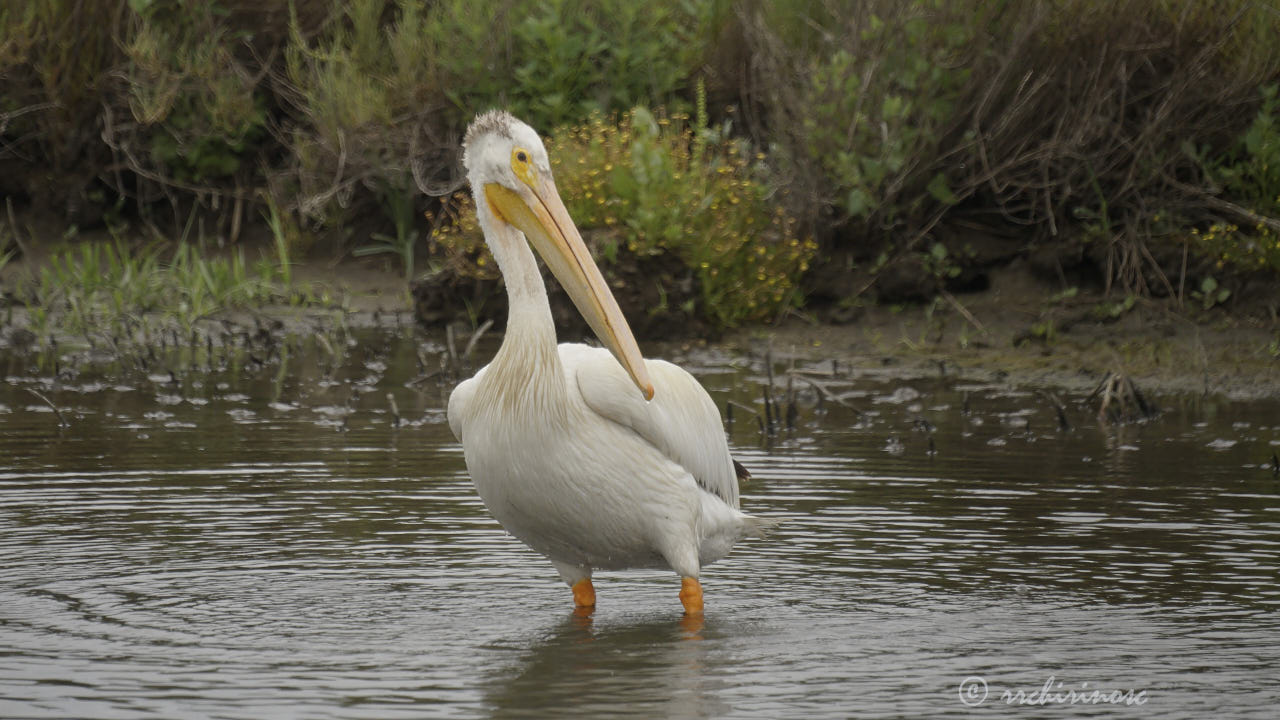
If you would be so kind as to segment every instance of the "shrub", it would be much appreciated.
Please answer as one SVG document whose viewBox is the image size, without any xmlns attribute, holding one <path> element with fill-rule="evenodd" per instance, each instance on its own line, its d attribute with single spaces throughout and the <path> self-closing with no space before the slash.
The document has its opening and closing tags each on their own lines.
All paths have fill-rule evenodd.
<svg viewBox="0 0 1280 720">
<path fill-rule="evenodd" d="M 1218 167 L 1207 169 L 1211 177 L 1220 181 L 1227 194 L 1260 213 L 1274 218 L 1280 216 L 1280 96 L 1280 85 L 1272 84 L 1260 89 L 1261 105 L 1251 124 Z"/>
<path fill-rule="evenodd" d="M 80 3 L 72 0 L 41 0 L 27 3 L 6 3 L 0 9 L 0 193 L 25 192 L 39 203 L 77 223 L 86 192 L 96 171 L 105 164 L 108 156 L 100 141 L 100 112 L 118 88 L 112 72 L 120 58 L 117 42 L 128 14 L 120 3 Z"/>
<path fill-rule="evenodd" d="M 760 139 L 776 140 L 784 177 L 795 178 L 804 216 L 832 228 L 831 245 L 860 257 L 875 257 L 885 247 L 893 259 L 906 259 L 946 234 L 982 234 L 1025 238 L 1025 242 L 1057 242 L 1080 234 L 1095 239 L 1092 253 L 1108 278 L 1135 292 L 1164 293 L 1172 287 L 1166 275 L 1181 255 L 1183 233 L 1165 232 L 1155 217 L 1193 225 L 1222 220 L 1222 206 L 1204 202 L 1219 189 L 1205 178 L 1199 161 L 1178 149 L 1189 138 L 1211 157 L 1232 144 L 1258 106 L 1257 86 L 1277 81 L 1280 66 L 1272 40 L 1280 30 L 1280 16 L 1245 0 L 1220 3 L 1075 0 L 1061 3 L 897 2 L 873 1 L 837 11 L 824 3 L 746 3 L 738 14 L 737 31 L 756 52 L 749 75 L 729 81 L 747 89 L 748 114 L 762 116 Z M 778 22 L 779 12 L 796 12 L 813 26 L 838 28 L 800 43 L 795 30 L 803 21 Z"/>
<path fill-rule="evenodd" d="M 1228 151 L 1214 161 L 1204 161 L 1204 171 L 1209 178 L 1220 184 L 1225 194 L 1243 205 L 1235 214 L 1239 221 L 1248 223 L 1243 228 L 1235 222 L 1217 221 L 1191 231 L 1193 246 L 1203 255 L 1214 261 L 1217 270 L 1231 265 L 1234 269 L 1280 271 L 1280 107 L 1279 86 L 1272 84 L 1261 89 L 1262 104 L 1251 124 Z M 1187 147 L 1186 152 L 1194 154 L 1194 149 Z"/>
<path fill-rule="evenodd" d="M 760 97 L 786 173 L 798 179 L 811 212 L 830 207 L 881 237 L 924 214 L 925 204 L 955 204 L 957 197 L 949 187 L 946 162 L 953 149 L 945 145 L 955 139 L 960 103 L 972 81 L 973 69 L 983 50 L 981 36 L 990 13 L 980 7 L 931 1 L 907 3 L 866 3 L 839 13 L 823 3 L 751 4 L 742 20 L 747 42 L 763 50 L 755 77 L 741 83 L 758 83 Z M 814 26 L 834 28 L 806 42 L 797 37 L 805 29 L 805 18 Z"/>
<path fill-rule="evenodd" d="M 971 72 L 971 63 L 962 60 L 964 49 L 972 44 L 976 23 L 922 15 L 907 16 L 893 26 L 872 14 L 854 47 L 840 47 L 813 62 L 804 101 L 811 111 L 800 120 L 807 162 L 815 163 L 833 188 L 844 194 L 835 203 L 853 218 L 881 217 L 881 224 L 895 225 L 903 214 L 920 208 L 899 206 L 908 191 L 919 191 L 924 178 L 929 178 L 924 188 L 937 202 L 955 203 L 944 172 L 934 169 L 940 146 Z M 907 201 L 918 204 L 920 196 Z"/>
<path fill-rule="evenodd" d="M 129 61 L 129 109 L 141 135 L 147 139 L 149 166 L 160 175 L 189 183 L 211 185 L 234 175 L 246 166 L 253 168 L 258 143 L 265 138 L 265 109 L 250 71 L 233 55 L 234 36 L 208 6 L 192 9 L 153 2 L 139 20 L 125 51 Z"/>
<path fill-rule="evenodd" d="M 345 5 L 343 18 L 320 40 L 310 43 L 297 32 L 286 54 L 289 80 L 298 90 L 308 126 L 300 135 L 299 172 L 303 211 L 323 218 L 324 208 L 354 185 L 369 185 L 372 191 L 385 176 L 395 180 L 412 170 L 420 180 L 451 172 L 457 132 L 477 113 L 494 106 L 505 107 L 536 127 L 549 127 L 585 117 L 591 110 L 612 111 L 656 100 L 667 101 L 689 81 L 706 46 L 696 41 L 711 2 L 647 5 L 615 0 L 606 3 L 560 0 L 520 3 L 509 0 L 443 0 L 427 7 L 406 0 L 393 4 L 392 21 L 386 22 L 388 3 L 383 0 L 352 0 Z M 508 36 L 509 42 L 494 42 L 494 36 Z"/>
</svg>

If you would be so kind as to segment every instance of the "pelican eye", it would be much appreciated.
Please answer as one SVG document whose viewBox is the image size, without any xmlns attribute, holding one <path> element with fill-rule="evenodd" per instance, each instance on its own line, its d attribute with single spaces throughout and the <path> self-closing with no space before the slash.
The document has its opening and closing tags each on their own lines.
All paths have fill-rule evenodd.
<svg viewBox="0 0 1280 720">
<path fill-rule="evenodd" d="M 529 152 L 523 148 L 519 147 L 513 149 L 511 157 L 512 159 L 512 169 L 518 178 L 527 185 L 534 187 L 534 168 L 530 161 L 531 160 Z"/>
</svg>

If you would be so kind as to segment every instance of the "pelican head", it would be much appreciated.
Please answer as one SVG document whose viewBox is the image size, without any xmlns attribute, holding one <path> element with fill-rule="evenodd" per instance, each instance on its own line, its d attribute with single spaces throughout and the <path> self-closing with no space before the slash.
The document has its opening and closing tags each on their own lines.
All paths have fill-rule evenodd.
<svg viewBox="0 0 1280 720">
<path fill-rule="evenodd" d="M 507 250 L 494 241 L 497 237 L 513 237 L 509 229 L 520 231 L 546 263 L 602 343 L 612 352 L 647 400 L 655 394 L 641 354 L 627 322 L 566 209 L 553 180 L 547 153 L 538 134 L 506 111 L 494 110 L 476 117 L 465 134 L 463 160 L 476 203 L 478 218 L 493 252 L 502 267 Z"/>
</svg>

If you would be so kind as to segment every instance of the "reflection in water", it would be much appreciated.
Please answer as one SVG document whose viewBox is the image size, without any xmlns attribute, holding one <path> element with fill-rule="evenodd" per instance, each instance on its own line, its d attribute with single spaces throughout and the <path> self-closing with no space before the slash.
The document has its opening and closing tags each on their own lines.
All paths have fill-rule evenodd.
<svg viewBox="0 0 1280 720">
<path fill-rule="evenodd" d="M 495 717 L 599 717 L 614 716 L 691 718 L 724 716 L 730 708 L 715 692 L 723 687 L 707 669 L 708 645 L 701 622 L 670 618 L 641 620 L 634 623 L 602 623 L 598 627 L 592 617 L 569 616 L 520 650 L 518 661 L 511 668 L 503 667 L 489 679 L 486 699 Z"/>
<path fill-rule="evenodd" d="M 956 693 L 961 679 L 981 675 L 993 689 L 1034 690 L 1051 675 L 1070 686 L 1147 690 L 1148 705 L 1116 711 L 1174 718 L 1271 716 L 1280 697 L 1274 678 L 1280 666 L 1280 486 L 1263 465 L 1280 443 L 1277 404 L 1162 398 L 1167 414 L 1145 425 L 1099 430 L 1078 398 L 1067 403 L 1075 431 L 1060 432 L 1053 410 L 1034 395 L 1005 385 L 868 375 L 853 381 L 842 405 L 806 406 L 797 429 L 762 448 L 754 421 L 731 428 L 736 455 L 752 469 L 743 509 L 783 520 L 772 539 L 744 543 L 703 577 L 708 602 L 705 626 L 684 625 L 671 573 L 600 573 L 598 610 L 588 619 L 572 615 L 568 591 L 542 560 L 503 533 L 476 498 L 442 414 L 448 388 L 419 382 L 414 342 L 370 336 L 345 369 L 316 371 L 293 354 L 290 368 L 182 377 L 46 377 L 20 358 L 7 358 L 0 413 L 0 716 L 353 717 L 629 715 L 649 717 L 957 716 L 971 712 Z M 704 376 L 717 400 L 755 401 L 762 368 L 720 365 Z M 70 427 L 23 388 L 31 386 L 58 404 Z M 386 394 L 392 393 L 405 423 L 393 424 Z"/>
</svg>

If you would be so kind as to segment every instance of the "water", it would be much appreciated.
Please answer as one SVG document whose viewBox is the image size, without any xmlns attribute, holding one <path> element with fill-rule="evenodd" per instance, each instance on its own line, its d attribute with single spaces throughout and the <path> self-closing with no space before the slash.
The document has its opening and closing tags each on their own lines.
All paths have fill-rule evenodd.
<svg viewBox="0 0 1280 720">
<path fill-rule="evenodd" d="M 1065 716 L 1271 718 L 1280 699 L 1280 485 L 1266 465 L 1280 444 L 1280 403 L 1158 398 L 1166 413 L 1152 423 L 1100 429 L 1081 398 L 1064 398 L 1075 429 L 1063 433 L 1043 398 L 1005 383 L 868 374 L 833 381 L 853 409 L 801 395 L 799 427 L 763 445 L 755 419 L 738 410 L 731 432 L 736 455 L 755 475 L 743 490 L 746 509 L 786 520 L 770 540 L 746 542 L 704 575 L 708 612 L 702 625 L 681 620 L 677 577 L 659 571 L 597 574 L 598 610 L 590 620 L 572 616 L 570 594 L 546 562 L 504 534 L 479 503 L 443 417 L 446 388 L 432 380 L 406 386 L 419 373 L 415 341 L 371 332 L 335 368 L 307 361 L 318 350 L 304 343 L 286 360 L 210 374 L 68 371 L 55 384 L 32 358 L 6 357 L 0 396 L 0 717 L 327 718 L 598 716 L 685 717 L 1010 716 L 1044 712 L 1002 700 L 1056 703 L 1039 690 L 1116 693 L 1121 704 L 1074 705 Z M 719 402 L 755 403 L 763 380 L 758 360 L 703 354 L 687 355 Z M 393 428 L 388 392 L 406 421 Z M 54 402 L 60 418 L 29 387 Z"/>
</svg>

